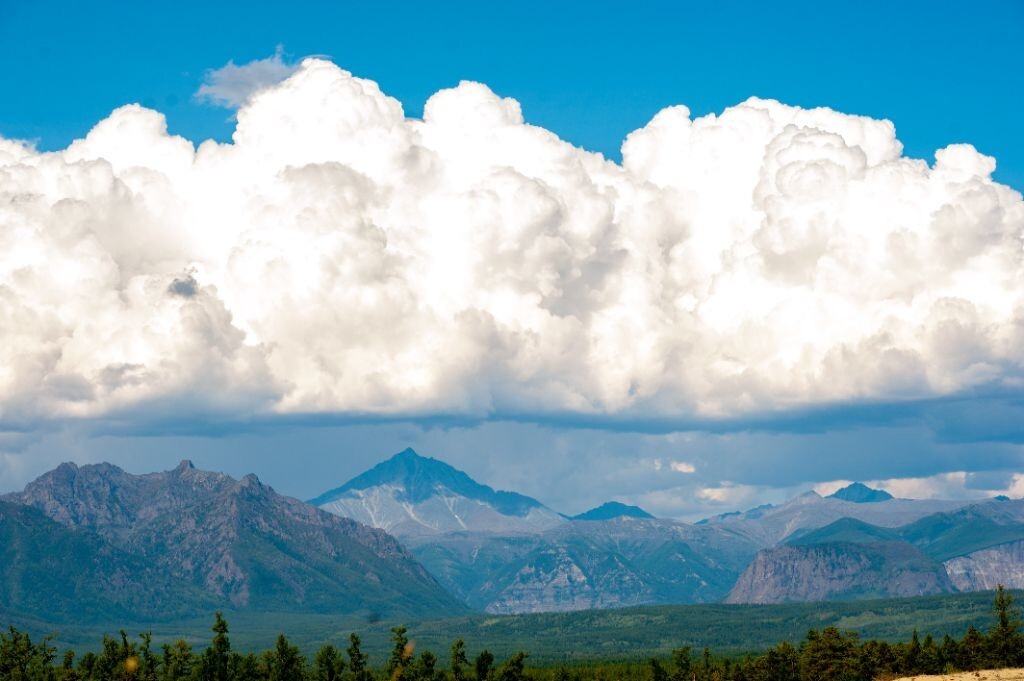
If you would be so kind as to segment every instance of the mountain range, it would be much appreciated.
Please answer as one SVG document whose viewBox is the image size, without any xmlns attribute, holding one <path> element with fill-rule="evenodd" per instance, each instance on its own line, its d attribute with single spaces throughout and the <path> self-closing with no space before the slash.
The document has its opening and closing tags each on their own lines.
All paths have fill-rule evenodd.
<svg viewBox="0 0 1024 681">
<path fill-rule="evenodd" d="M 21 492 L 0 497 L 0 612 L 77 621 L 134 621 L 222 609 L 299 613 L 306 612 L 418 617 L 481 611 L 503 614 L 677 603 L 765 603 L 923 595 L 990 589 L 999 583 L 1024 588 L 1024 501 L 1001 498 L 980 502 L 900 499 L 857 482 L 826 497 L 810 491 L 784 503 L 716 516 L 696 523 L 660 519 L 637 507 L 613 500 L 577 516 L 564 516 L 531 497 L 482 485 L 452 466 L 407 449 L 307 503 L 279 494 L 250 474 L 238 480 L 223 474 L 198 470 L 187 461 L 170 471 L 135 476 L 107 463 L 81 467 L 65 463 L 34 481 Z"/>
<path fill-rule="evenodd" d="M 268 611 L 411 614 L 466 611 L 465 606 L 448 594 L 396 539 L 382 531 L 278 494 L 250 474 L 239 481 L 222 474 L 197 470 L 186 460 L 173 471 L 134 476 L 110 464 L 82 466 L 64 464 L 29 484 L 24 491 L 0 498 L 0 556 L 0 609 L 25 615 L 48 613 L 53 607 L 64 608 L 78 620 L 141 619 L 208 612 L 216 608 Z"/>
<path fill-rule="evenodd" d="M 1016 515 L 1024 502 L 902 499 L 855 482 L 825 497 L 811 491 L 786 502 L 712 517 L 693 524 L 657 518 L 637 507 L 611 501 L 575 517 L 558 514 L 536 500 L 481 485 L 445 463 L 406 450 L 341 487 L 311 501 L 322 508 L 393 532 L 445 588 L 474 608 L 496 613 L 571 610 L 645 604 L 714 602 L 755 603 L 922 595 L 991 588 L 998 582 L 1024 587 L 1024 567 L 1017 558 L 1024 550 L 1021 520 Z"/>
</svg>

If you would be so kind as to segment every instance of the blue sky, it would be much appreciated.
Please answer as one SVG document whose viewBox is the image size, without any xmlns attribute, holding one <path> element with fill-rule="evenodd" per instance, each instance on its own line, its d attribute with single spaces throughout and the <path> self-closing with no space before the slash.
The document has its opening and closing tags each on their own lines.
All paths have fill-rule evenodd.
<svg viewBox="0 0 1024 681">
<path fill-rule="evenodd" d="M 285 493 L 310 498 L 407 446 L 452 462 L 483 482 L 532 494 L 561 511 L 575 514 L 613 497 L 672 517 L 697 518 L 859 478 L 907 496 L 1024 495 L 1024 268 L 1021 257 L 1024 138 L 1018 126 L 1024 98 L 1024 4 L 1019 2 L 697 3 L 303 3 L 58 3 L 9 0 L 0 4 L 0 138 L 28 141 L 34 150 L 0 148 L 0 192 L 43 199 L 0 217 L 0 318 L 11 341 L 0 357 L 13 371 L 0 374 L 0 492 L 14 489 L 62 460 L 113 461 L 136 472 L 171 467 L 181 458 L 238 475 L 253 471 Z M 225 108 L 196 93 L 231 76 L 230 62 L 251 75 L 267 65 L 282 72 L 257 98 Z M 238 144 L 192 149 L 204 140 L 231 141 L 237 105 L 246 128 Z M 61 151 L 102 122 L 95 134 L 63 153 L 59 169 L 36 151 Z M 599 168 L 559 139 L 622 164 Z M 622 141 L 676 104 L 633 140 L 623 162 Z"/>
<path fill-rule="evenodd" d="M 223 111 L 191 101 L 205 70 L 266 57 L 280 44 L 291 57 L 322 54 L 354 73 L 377 81 L 415 117 L 430 94 L 464 79 L 479 80 L 522 103 L 527 119 L 587 148 L 618 158 L 622 138 L 667 105 L 683 103 L 697 115 L 718 111 L 754 95 L 804 107 L 821 106 L 893 121 L 909 156 L 930 159 L 935 149 L 965 140 L 998 159 L 997 180 L 1024 189 L 1024 136 L 1019 133 L 1019 113 L 1024 107 L 1024 52 L 1018 48 L 1024 29 L 1024 5 L 1017 1 L 941 2 L 760 3 L 602 2 L 430 3 L 308 2 L 289 9 L 278 3 L 117 2 L 86 3 L 9 0 L 0 7 L 0 83 L 5 94 L 0 106 L 0 134 L 38 140 L 41 148 L 61 148 L 121 103 L 139 102 L 167 113 L 171 131 L 193 140 L 229 138 L 232 127 Z"/>
</svg>

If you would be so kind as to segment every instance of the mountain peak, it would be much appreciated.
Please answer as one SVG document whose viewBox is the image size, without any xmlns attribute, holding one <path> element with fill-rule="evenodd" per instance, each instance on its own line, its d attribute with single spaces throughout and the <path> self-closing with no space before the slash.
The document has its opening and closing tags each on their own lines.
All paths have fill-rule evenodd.
<svg viewBox="0 0 1024 681">
<path fill-rule="evenodd" d="M 833 493 L 828 497 L 854 503 L 872 503 L 885 501 L 893 499 L 892 495 L 885 491 L 871 488 L 859 482 L 855 482 Z"/>
<path fill-rule="evenodd" d="M 420 455 L 410 448 L 406 448 L 341 486 L 312 499 L 309 503 L 329 512 L 354 519 L 397 535 L 408 536 L 454 532 L 527 532 L 550 528 L 565 522 L 564 518 L 534 499 L 518 493 L 497 490 L 473 480 L 469 475 L 440 460 Z"/>
<path fill-rule="evenodd" d="M 610 501 L 571 518 L 573 520 L 590 520 L 594 521 L 607 520 L 624 517 L 648 519 L 652 519 L 655 517 L 638 506 L 629 505 L 614 501 Z"/>
<path fill-rule="evenodd" d="M 350 493 L 383 486 L 401 488 L 400 496 L 402 501 L 414 504 L 420 503 L 436 495 L 442 490 L 472 499 L 487 502 L 506 515 L 525 516 L 531 509 L 543 507 L 536 500 L 515 493 L 499 491 L 475 481 L 462 471 L 440 460 L 420 455 L 411 448 L 406 448 L 341 486 L 329 491 L 310 501 L 311 505 L 322 506 Z"/>
<path fill-rule="evenodd" d="M 188 459 L 183 459 L 174 470 L 179 473 L 187 471 L 195 470 L 195 467 L 192 461 Z"/>
</svg>

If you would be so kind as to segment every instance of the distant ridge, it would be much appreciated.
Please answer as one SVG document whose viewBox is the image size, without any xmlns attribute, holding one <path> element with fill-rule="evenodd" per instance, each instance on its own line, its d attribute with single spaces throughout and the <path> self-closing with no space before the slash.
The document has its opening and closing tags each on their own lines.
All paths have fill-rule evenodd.
<svg viewBox="0 0 1024 681">
<path fill-rule="evenodd" d="M 873 503 L 887 501 L 895 498 L 885 490 L 873 489 L 859 482 L 855 482 L 847 486 L 838 490 L 827 498 L 833 498 L 854 503 Z"/>
<path fill-rule="evenodd" d="M 637 506 L 629 505 L 614 501 L 610 501 L 603 504 L 578 515 L 571 517 L 571 520 L 600 521 L 625 517 L 647 519 L 654 519 L 654 516 L 641 508 Z"/>
</svg>

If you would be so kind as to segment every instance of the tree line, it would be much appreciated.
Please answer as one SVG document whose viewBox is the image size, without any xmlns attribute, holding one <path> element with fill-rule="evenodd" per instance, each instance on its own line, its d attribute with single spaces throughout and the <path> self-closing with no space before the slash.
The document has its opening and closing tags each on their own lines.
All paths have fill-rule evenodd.
<svg viewBox="0 0 1024 681">
<path fill-rule="evenodd" d="M 479 652 L 471 661 L 463 639 L 455 640 L 444 663 L 430 651 L 416 652 L 405 627 L 392 628 L 392 650 L 383 667 L 372 667 L 357 634 L 351 634 L 345 650 L 326 644 L 309 660 L 282 633 L 273 648 L 259 654 L 232 650 L 227 622 L 220 613 L 215 614 L 211 644 L 198 653 L 183 639 L 155 650 L 148 632 L 131 641 L 123 630 L 118 637 L 104 636 L 99 652 L 87 652 L 79 657 L 69 650 L 59 656 L 50 636 L 36 642 L 13 627 L 0 635 L 0 681 L 616 681 L 867 681 L 913 675 L 1024 666 L 1024 637 L 1021 633 L 1021 615 L 1010 594 L 999 585 L 993 604 L 995 621 L 986 633 L 971 626 L 959 640 L 947 635 L 940 641 L 913 633 L 910 641 L 895 643 L 873 640 L 861 641 L 856 633 L 832 627 L 810 631 L 797 646 L 785 641 L 760 654 L 741 657 L 715 657 L 707 647 L 697 656 L 689 646 L 673 650 L 670 659 L 652 659 L 645 663 L 593 663 L 540 668 L 528 668 L 526 652 L 519 652 L 499 663 L 487 649 Z"/>
</svg>

